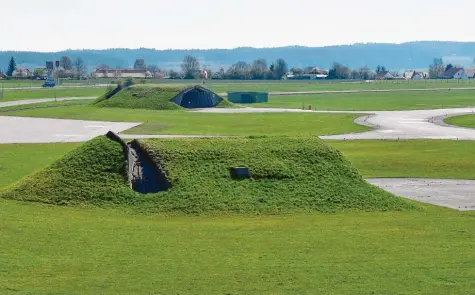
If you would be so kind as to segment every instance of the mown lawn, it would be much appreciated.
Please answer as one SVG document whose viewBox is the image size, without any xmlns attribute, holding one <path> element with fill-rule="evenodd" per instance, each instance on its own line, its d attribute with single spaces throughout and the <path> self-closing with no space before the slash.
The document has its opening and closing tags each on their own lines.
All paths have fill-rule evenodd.
<svg viewBox="0 0 475 295">
<path fill-rule="evenodd" d="M 328 144 L 336 148 L 342 152 L 362 174 L 365 178 L 378 177 L 414 177 L 437 178 L 468 179 L 475 179 L 475 141 L 420 140 L 398 141 L 387 141 L 364 140 L 360 141 L 327 141 Z"/>
<path fill-rule="evenodd" d="M 3 99 L 0 99 L 0 102 L 5 101 L 12 101 L 28 99 L 52 98 L 71 97 L 89 97 L 100 96 L 106 92 L 106 88 L 101 87 L 89 88 L 62 88 L 44 89 L 22 90 L 5 90 Z"/>
<path fill-rule="evenodd" d="M 353 120 L 361 115 L 355 114 L 319 114 L 305 113 L 301 114 L 295 113 L 233 114 L 221 114 L 199 113 L 180 111 L 160 111 L 136 109 L 103 108 L 90 106 L 75 106 L 71 107 L 48 109 L 37 109 L 14 112 L 10 112 L 6 115 L 56 118 L 113 121 L 143 122 L 145 123 L 126 132 L 132 134 L 178 134 L 201 135 L 317 135 L 338 134 L 352 132 L 360 132 L 370 130 L 366 127 L 354 124 Z"/>
<path fill-rule="evenodd" d="M 382 213 L 351 213 L 242 217 L 232 215 L 211 217 L 170 216 L 139 214 L 115 210 L 84 207 L 70 208 L 0 200 L 0 294 L 296 294 L 471 294 L 475 287 L 474 273 L 475 265 L 475 213 L 454 211 L 431 206 L 422 211 Z M 341 150 L 366 177 L 404 176 L 473 178 L 475 162 L 471 152 L 475 143 L 450 141 L 415 141 L 397 142 L 375 141 L 328 141 L 331 145 Z M 77 144 L 22 145 L 0 145 L 0 185 L 4 186 L 50 163 Z"/>
<path fill-rule="evenodd" d="M 0 144 L 0 188 L 19 180 L 25 176 L 41 169 L 50 164 L 59 158 L 80 145 L 77 143 L 63 143 L 59 144 Z"/>
<path fill-rule="evenodd" d="M 333 81 L 329 80 L 327 81 L 208 81 L 205 86 L 218 93 L 224 93 L 228 91 L 253 91 L 276 92 L 301 91 L 330 91 L 353 90 L 370 90 L 393 89 L 419 89 L 442 88 L 454 88 L 475 87 L 475 81 L 471 80 L 462 81 L 448 80 L 405 81 L 379 81 L 365 82 L 359 81 L 351 82 Z M 194 83 L 193 81 L 181 81 L 177 83 L 184 84 Z M 167 81 L 163 83 L 169 83 L 172 81 Z"/>
<path fill-rule="evenodd" d="M 306 95 L 276 96 L 271 96 L 268 103 L 250 104 L 247 106 L 260 107 L 287 108 L 303 108 L 307 109 L 309 105 L 315 110 L 354 110 L 358 111 L 379 110 L 403 110 L 426 109 L 457 108 L 475 106 L 475 91 L 471 90 L 465 91 L 445 91 L 423 92 L 397 92 L 375 93 L 328 94 Z"/>
<path fill-rule="evenodd" d="M 471 128 L 475 128 L 475 115 L 465 115 L 461 116 L 451 117 L 444 120 L 445 122 L 449 124 L 458 126 Z"/>
<path fill-rule="evenodd" d="M 326 215 L 270 216 L 248 217 L 168 217 L 156 215 L 136 215 L 110 210 L 57 207 L 0 200 L 0 293 L 5 294 L 470 294 L 475 288 L 474 274 L 475 264 L 475 215 L 430 207 L 426 212 L 372 213 L 351 213 Z"/>
</svg>

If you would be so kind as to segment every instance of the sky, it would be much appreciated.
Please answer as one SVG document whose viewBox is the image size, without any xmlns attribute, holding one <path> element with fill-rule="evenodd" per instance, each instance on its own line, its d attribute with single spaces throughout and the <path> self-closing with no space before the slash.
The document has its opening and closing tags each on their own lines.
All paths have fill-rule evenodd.
<svg viewBox="0 0 475 295">
<path fill-rule="evenodd" d="M 249 47 L 275 47 L 292 45 L 311 46 L 321 46 L 360 43 L 400 43 L 410 41 L 434 40 L 453 41 L 475 41 L 473 26 L 474 0 L 449 1 L 445 0 L 399 0 L 395 1 L 377 0 L 213 0 L 77 0 L 73 1 L 55 0 L 23 0 L 3 2 L 0 31 L 0 50 L 15 50 L 48 52 L 69 49 L 143 48 L 167 49 L 196 49 Z"/>
</svg>

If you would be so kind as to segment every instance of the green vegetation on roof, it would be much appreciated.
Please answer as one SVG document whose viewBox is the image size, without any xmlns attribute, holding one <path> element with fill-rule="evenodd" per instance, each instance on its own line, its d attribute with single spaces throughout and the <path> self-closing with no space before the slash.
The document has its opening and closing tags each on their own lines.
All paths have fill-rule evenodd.
<svg viewBox="0 0 475 295">
<path fill-rule="evenodd" d="M 173 86 L 169 85 L 165 86 L 156 86 L 152 87 L 145 85 L 136 85 L 131 87 L 125 88 L 120 91 L 108 99 L 106 98 L 113 90 L 112 88 L 104 95 L 95 100 L 94 105 L 100 107 L 125 108 L 134 109 L 172 110 L 185 109 L 170 100 L 187 88 L 192 86 L 179 85 Z M 215 107 L 227 108 L 236 106 L 224 98 L 223 101 Z"/>
<path fill-rule="evenodd" d="M 126 164 L 121 145 L 105 137 L 101 136 L 82 145 L 46 168 L 35 174 L 31 175 L 8 187 L 0 196 L 7 198 L 21 200 L 63 205 L 87 204 L 120 203 L 125 202 L 121 198 L 134 195 L 125 182 Z"/>
<path fill-rule="evenodd" d="M 142 87 L 132 86 L 134 87 L 129 87 L 122 90 L 107 100 L 104 96 L 97 99 L 94 105 L 101 107 L 115 107 L 119 108 L 142 109 L 167 110 L 181 109 L 183 108 L 169 100 L 179 94 L 185 87 Z"/>
<path fill-rule="evenodd" d="M 5 198 L 65 205 L 88 204 L 99 205 L 116 204 L 134 207 L 140 210 L 192 214 L 274 214 L 296 212 L 333 212 L 353 210 L 374 211 L 404 211 L 418 208 L 414 203 L 394 196 L 365 182 L 363 178 L 339 152 L 318 139 L 277 137 L 273 138 L 236 138 L 148 140 L 138 142 L 162 168 L 172 186 L 168 191 L 144 195 L 132 191 L 127 185 L 125 179 L 125 160 L 121 145 L 102 136 L 85 144 L 42 171 L 26 178 L 6 190 L 3 194 Z M 230 167 L 245 166 L 250 169 L 251 179 L 235 180 L 230 177 Z"/>
</svg>

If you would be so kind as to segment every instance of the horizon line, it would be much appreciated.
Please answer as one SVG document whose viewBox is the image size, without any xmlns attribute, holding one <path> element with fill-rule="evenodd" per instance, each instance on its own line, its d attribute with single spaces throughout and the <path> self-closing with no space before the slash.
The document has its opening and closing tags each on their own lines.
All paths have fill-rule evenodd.
<svg viewBox="0 0 475 295">
<path fill-rule="evenodd" d="M 171 48 L 163 49 L 142 47 L 130 48 L 126 47 L 122 47 L 98 48 L 91 48 L 73 49 L 71 48 L 54 51 L 42 51 L 20 50 L 0 50 L 1 53 L 13 52 L 30 53 L 42 53 L 49 54 L 62 52 L 75 51 L 96 51 L 119 50 L 142 50 L 165 51 L 198 51 L 221 50 L 253 49 L 276 49 L 297 47 L 298 48 L 318 48 L 341 47 L 348 47 L 358 45 L 401 45 L 413 43 L 424 43 L 428 42 L 437 43 L 475 43 L 475 41 L 464 41 L 442 40 L 413 40 L 415 41 L 395 42 L 359 42 L 347 44 L 339 44 L 319 46 L 296 45 L 274 46 L 265 47 L 243 46 L 228 48 Z"/>
</svg>

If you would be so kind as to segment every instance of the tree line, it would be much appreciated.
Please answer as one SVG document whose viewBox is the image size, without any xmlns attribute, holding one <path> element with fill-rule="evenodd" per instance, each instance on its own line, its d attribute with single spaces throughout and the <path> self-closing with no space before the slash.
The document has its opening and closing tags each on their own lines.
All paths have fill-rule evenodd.
<svg viewBox="0 0 475 295">
<path fill-rule="evenodd" d="M 63 78 L 75 78 L 79 79 L 83 77 L 87 76 L 87 66 L 82 58 L 78 57 L 73 60 L 67 56 L 62 56 L 60 60 L 60 67 L 56 70 L 58 77 Z M 16 61 L 14 57 L 11 57 L 8 64 L 7 70 L 4 74 L 9 78 L 25 78 L 23 73 L 21 71 L 17 71 L 18 69 Z M 45 76 L 46 69 L 42 68 L 36 68 L 32 73 L 32 78 L 41 78 Z"/>
<path fill-rule="evenodd" d="M 262 58 L 254 60 L 251 64 L 244 61 L 238 61 L 226 69 L 222 66 L 217 72 L 211 69 L 201 65 L 197 58 L 191 55 L 186 55 L 181 64 L 181 72 L 173 70 L 166 70 L 162 69 L 156 65 L 147 65 L 144 59 L 136 59 L 133 68 L 137 70 L 144 70 L 148 72 L 150 78 L 155 77 L 159 73 L 172 79 L 202 79 L 205 71 L 208 78 L 219 80 L 281 80 L 289 74 L 295 77 L 301 77 L 307 74 L 314 75 L 319 74 L 328 79 L 355 80 L 374 80 L 379 73 L 384 72 L 388 72 L 385 66 L 379 64 L 374 71 L 366 66 L 354 69 L 337 62 L 333 63 L 329 70 L 322 70 L 316 67 L 304 67 L 306 68 L 293 67 L 289 69 L 287 62 L 283 59 L 279 58 L 268 66 L 267 60 Z M 75 78 L 79 79 L 87 76 L 87 68 L 85 63 L 79 56 L 73 60 L 67 56 L 62 56 L 59 61 L 60 66 L 57 70 L 57 76 L 61 78 Z M 429 68 L 429 74 L 431 78 L 438 78 L 447 70 L 454 67 L 452 64 L 445 65 L 442 58 L 435 58 Z M 11 57 L 6 73 L 6 77 L 23 78 L 20 71 L 16 76 L 17 65 L 14 57 Z M 33 78 L 44 77 L 44 69 L 38 67 L 33 73 Z M 101 64 L 97 69 L 104 70 L 114 69 L 105 64 Z M 393 76 L 399 76 L 399 71 L 392 71 Z M 90 77 L 95 77 L 92 72 Z"/>
</svg>

